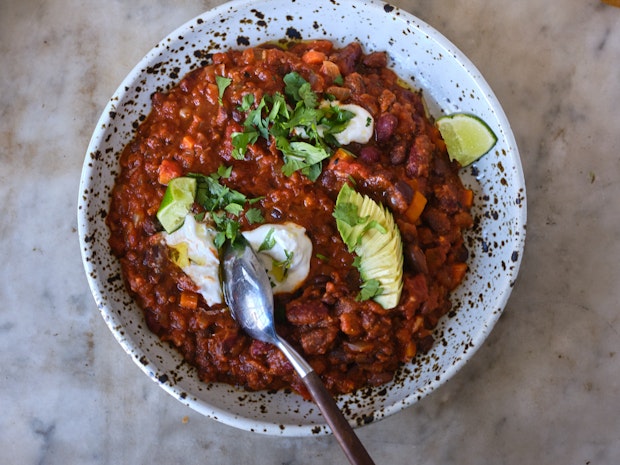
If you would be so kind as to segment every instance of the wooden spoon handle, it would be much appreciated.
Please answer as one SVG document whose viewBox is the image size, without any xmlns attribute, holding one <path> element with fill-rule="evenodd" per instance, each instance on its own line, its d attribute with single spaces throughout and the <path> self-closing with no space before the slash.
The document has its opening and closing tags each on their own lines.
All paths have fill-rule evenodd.
<svg viewBox="0 0 620 465">
<path fill-rule="evenodd" d="M 308 390 L 319 408 L 348 459 L 351 464 L 356 465 L 374 465 L 374 462 L 342 413 L 334 399 L 325 386 L 316 372 L 311 371 L 302 378 Z"/>
</svg>

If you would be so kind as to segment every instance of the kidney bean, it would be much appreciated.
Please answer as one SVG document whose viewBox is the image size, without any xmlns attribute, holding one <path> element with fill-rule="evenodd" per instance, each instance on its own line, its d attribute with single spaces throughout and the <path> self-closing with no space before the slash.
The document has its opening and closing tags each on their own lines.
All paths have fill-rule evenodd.
<svg viewBox="0 0 620 465">
<path fill-rule="evenodd" d="M 392 165 L 399 165 L 405 162 L 407 154 L 405 144 L 400 143 L 395 145 L 390 152 L 389 157 L 390 155 L 390 161 Z"/>
<path fill-rule="evenodd" d="M 386 113 L 381 115 L 376 122 L 375 128 L 376 134 L 376 138 L 378 142 L 384 142 L 388 140 L 393 134 L 397 126 L 398 122 L 398 118 L 394 115 L 390 113 Z"/>
<path fill-rule="evenodd" d="M 407 244 L 404 251 L 404 256 L 405 262 L 413 271 L 419 273 L 428 274 L 428 268 L 425 254 L 420 248 L 420 247 L 414 244 Z"/>
<path fill-rule="evenodd" d="M 364 146 L 360 151 L 358 159 L 363 162 L 367 164 L 373 164 L 377 163 L 380 159 L 381 152 L 377 147 L 373 146 Z"/>
<path fill-rule="evenodd" d="M 406 182 L 402 180 L 398 180 L 395 184 L 396 189 L 402 194 L 407 204 L 410 204 L 413 199 L 414 193 L 414 192 L 411 186 Z"/>
<path fill-rule="evenodd" d="M 417 136 L 410 150 L 406 168 L 407 174 L 411 177 L 428 177 L 432 158 L 433 145 L 429 137 L 426 134 Z"/>
</svg>

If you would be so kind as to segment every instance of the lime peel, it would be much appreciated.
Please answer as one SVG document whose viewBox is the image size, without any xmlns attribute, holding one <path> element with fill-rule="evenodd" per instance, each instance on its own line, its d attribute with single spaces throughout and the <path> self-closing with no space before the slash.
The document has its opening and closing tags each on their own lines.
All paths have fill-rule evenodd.
<svg viewBox="0 0 620 465">
<path fill-rule="evenodd" d="M 474 162 L 487 153 L 494 147 L 497 141 L 497 137 L 488 125 L 479 117 L 468 113 L 454 113 L 440 118 L 436 121 L 436 125 L 439 130 L 446 145 L 450 159 L 458 161 L 462 167 L 469 165 Z"/>
</svg>

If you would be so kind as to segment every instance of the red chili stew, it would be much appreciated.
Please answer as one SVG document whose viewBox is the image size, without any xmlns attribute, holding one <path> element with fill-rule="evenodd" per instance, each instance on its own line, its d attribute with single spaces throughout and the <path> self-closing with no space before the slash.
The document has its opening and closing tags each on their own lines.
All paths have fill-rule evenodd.
<svg viewBox="0 0 620 465">
<path fill-rule="evenodd" d="M 201 380 L 224 382 L 254 390 L 290 388 L 305 395 L 305 388 L 284 356 L 275 347 L 251 339 L 239 328 L 224 305 L 208 306 L 191 280 L 170 260 L 156 214 L 169 179 L 191 173 L 211 174 L 222 165 L 232 166 L 231 176 L 222 182 L 250 197 L 263 198 L 253 206 L 260 209 L 267 223 L 293 222 L 304 227 L 314 246 L 310 272 L 300 291 L 276 296 L 277 330 L 306 357 L 332 393 L 347 393 L 367 385 L 374 386 L 389 382 L 400 365 L 429 350 L 433 343 L 432 330 L 451 307 L 449 295 L 466 274 L 468 253 L 463 240 L 463 231 L 472 226 L 472 192 L 464 188 L 458 175 L 459 164 L 450 161 L 438 131 L 426 115 L 421 93 L 402 86 L 397 75 L 387 67 L 387 55 L 383 52 L 365 53 L 357 42 L 338 49 L 331 42 L 322 40 L 294 44 L 284 49 L 272 45 L 214 54 L 210 65 L 189 73 L 172 90 L 153 94 L 151 112 L 120 156 L 121 170 L 113 190 L 107 223 L 112 251 L 120 260 L 126 285 L 143 310 L 149 329 L 174 346 L 198 371 Z M 375 120 L 375 134 L 369 143 L 345 146 L 357 157 L 334 157 L 324 162 L 321 175 L 314 183 L 298 171 L 287 177 L 282 172 L 283 159 L 273 143 L 263 139 L 248 147 L 244 160 L 232 158 L 231 134 L 243 131 L 243 116 L 238 108 L 245 94 L 253 93 L 256 103 L 265 95 L 284 91 L 283 76 L 293 70 L 303 76 L 318 95 L 331 95 L 343 103 L 354 103 L 368 110 Z M 361 278 L 337 230 L 333 214 L 336 197 L 342 185 L 352 179 L 358 191 L 387 206 L 393 214 L 402 236 L 405 258 L 403 291 L 398 306 L 387 311 L 372 300 L 357 301 Z M 220 100 L 215 76 L 226 76 L 232 80 Z M 240 216 L 241 229 L 255 228 Z"/>
</svg>

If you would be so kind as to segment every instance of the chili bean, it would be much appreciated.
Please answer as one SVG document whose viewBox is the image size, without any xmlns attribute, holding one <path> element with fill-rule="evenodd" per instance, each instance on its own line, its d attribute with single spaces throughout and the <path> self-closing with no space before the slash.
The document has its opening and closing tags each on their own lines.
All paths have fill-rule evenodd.
<svg viewBox="0 0 620 465">
<path fill-rule="evenodd" d="M 402 180 L 398 180 L 395 184 L 396 189 L 402 194 L 407 204 L 410 204 L 413 199 L 414 193 L 414 192 L 411 186 L 406 182 Z"/>
<path fill-rule="evenodd" d="M 286 307 L 286 317 L 289 322 L 297 326 L 318 324 L 328 316 L 328 309 L 321 301 L 307 301 L 303 302 L 297 301 L 293 301 Z"/>
<path fill-rule="evenodd" d="M 390 161 L 392 165 L 399 165 L 405 162 L 406 158 L 406 146 L 402 143 L 398 143 L 400 144 L 395 145 L 390 152 L 389 157 L 390 155 Z"/>
<path fill-rule="evenodd" d="M 376 138 L 378 142 L 384 142 L 388 140 L 393 134 L 395 130 L 398 123 L 398 118 L 394 115 L 390 113 L 383 113 L 378 119 L 375 124 Z"/>
<path fill-rule="evenodd" d="M 305 353 L 308 354 L 325 354 L 335 340 L 339 330 L 337 326 L 335 327 L 331 326 L 324 328 L 318 328 L 309 330 L 301 334 L 300 338 L 300 342 Z"/>
<path fill-rule="evenodd" d="M 418 273 L 428 274 L 428 268 L 426 260 L 426 256 L 419 246 L 413 244 L 409 244 L 405 246 L 404 252 L 405 252 L 404 256 L 406 264 L 409 267 L 415 272 Z"/>
<path fill-rule="evenodd" d="M 432 207 L 425 210 L 424 217 L 433 231 L 439 234 L 445 234 L 449 232 L 451 223 L 449 218 L 447 214 L 435 208 Z"/>
<path fill-rule="evenodd" d="M 419 135 L 415 140 L 410 150 L 406 168 L 408 174 L 412 177 L 428 177 L 432 155 L 433 146 L 428 136 L 424 135 Z"/>
<path fill-rule="evenodd" d="M 469 256 L 469 252 L 467 248 L 465 245 L 461 245 L 461 247 L 460 247 L 455 251 L 453 256 L 455 261 L 458 262 L 464 263 L 468 260 Z"/>
<path fill-rule="evenodd" d="M 377 147 L 373 146 L 364 146 L 360 151 L 358 159 L 363 162 L 371 165 L 379 162 L 381 156 L 381 152 Z"/>
</svg>

